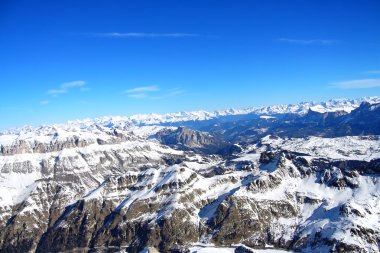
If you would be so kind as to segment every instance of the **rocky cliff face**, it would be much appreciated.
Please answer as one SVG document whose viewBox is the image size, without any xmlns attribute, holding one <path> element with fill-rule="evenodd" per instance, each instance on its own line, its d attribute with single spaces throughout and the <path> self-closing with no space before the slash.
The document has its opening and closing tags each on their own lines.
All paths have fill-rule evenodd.
<svg viewBox="0 0 380 253">
<path fill-rule="evenodd" d="M 176 129 L 164 129 L 158 132 L 155 136 L 162 144 L 181 149 L 193 150 L 197 152 L 208 154 L 214 154 L 227 155 L 235 153 L 241 151 L 240 147 L 223 140 L 215 137 L 206 132 L 202 132 L 184 127 L 179 127 Z"/>
</svg>

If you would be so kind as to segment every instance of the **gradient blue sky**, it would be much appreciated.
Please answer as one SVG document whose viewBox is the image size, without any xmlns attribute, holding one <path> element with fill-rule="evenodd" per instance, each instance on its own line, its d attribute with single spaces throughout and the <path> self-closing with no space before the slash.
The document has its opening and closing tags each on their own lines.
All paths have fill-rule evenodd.
<svg viewBox="0 0 380 253">
<path fill-rule="evenodd" d="M 1 87 L 0 108 L 0 129 L 28 124 L 35 125 L 103 115 L 129 115 L 139 113 L 158 113 L 202 109 L 209 110 L 236 107 L 245 107 L 345 97 L 351 98 L 380 95 L 380 1 L 376 0 L 244 0 L 193 0 L 77 1 L 35 1 L 1 0 L 0 5 L 0 83 Z"/>
</svg>

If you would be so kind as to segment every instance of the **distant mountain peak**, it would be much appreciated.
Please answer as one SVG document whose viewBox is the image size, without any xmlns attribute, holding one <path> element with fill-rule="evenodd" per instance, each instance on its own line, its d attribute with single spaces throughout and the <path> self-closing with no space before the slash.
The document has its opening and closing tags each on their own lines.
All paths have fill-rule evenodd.
<svg viewBox="0 0 380 253">
<path fill-rule="evenodd" d="M 226 116 L 243 115 L 250 114 L 265 115 L 288 114 L 298 114 L 303 115 L 307 114 L 310 110 L 321 113 L 341 111 L 350 112 L 360 106 L 364 102 L 371 104 L 380 103 L 380 96 L 374 96 L 372 97 L 364 97 L 357 99 L 347 99 L 343 98 L 333 99 L 323 102 L 301 102 L 297 104 L 287 104 L 237 109 L 232 108 L 223 110 L 209 111 L 202 110 L 186 112 L 186 111 L 170 113 L 160 114 L 153 113 L 149 114 L 137 114 L 129 116 L 106 116 L 93 119 L 88 119 L 69 121 L 64 124 L 45 125 L 38 127 L 25 126 L 21 128 L 5 130 L 0 134 L 18 134 L 22 132 L 48 131 L 53 127 L 69 131 L 90 131 L 98 127 L 128 129 L 134 125 L 138 126 L 149 125 L 159 125 L 189 121 L 200 121 L 209 120 Z"/>
</svg>

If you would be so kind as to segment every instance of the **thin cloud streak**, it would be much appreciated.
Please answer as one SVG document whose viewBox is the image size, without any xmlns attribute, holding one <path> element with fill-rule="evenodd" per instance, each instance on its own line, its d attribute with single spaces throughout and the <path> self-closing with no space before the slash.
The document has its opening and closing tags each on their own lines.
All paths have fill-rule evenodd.
<svg viewBox="0 0 380 253">
<path fill-rule="evenodd" d="M 197 37 L 201 36 L 199 34 L 187 33 L 145 33 L 135 32 L 125 33 L 113 32 L 111 33 L 92 33 L 86 34 L 92 36 L 99 37 L 120 38 L 176 38 L 193 37 Z"/>
<path fill-rule="evenodd" d="M 147 94 L 143 93 L 138 93 L 134 94 L 130 94 L 127 96 L 133 98 L 137 99 L 141 99 L 149 97 L 148 96 Z"/>
<path fill-rule="evenodd" d="M 75 81 L 63 83 L 61 84 L 61 88 L 64 89 L 75 87 L 81 87 L 87 84 L 85 83 L 87 82 L 80 80 L 79 81 Z"/>
<path fill-rule="evenodd" d="M 352 80 L 337 82 L 331 83 L 331 87 L 335 88 L 344 89 L 360 89 L 373 88 L 380 87 L 380 79 L 361 79 L 359 80 Z"/>
<path fill-rule="evenodd" d="M 142 87 L 137 87 L 127 90 L 123 91 L 128 95 L 128 97 L 136 99 L 152 99 L 156 100 L 159 99 L 163 99 L 178 96 L 184 94 L 186 91 L 182 89 L 178 88 L 174 88 L 161 91 L 159 87 L 157 86 L 140 86 Z"/>
<path fill-rule="evenodd" d="M 123 91 L 126 93 L 130 93 L 143 92 L 154 92 L 159 91 L 159 87 L 157 86 L 140 86 L 142 87 L 137 87 Z"/>
<path fill-rule="evenodd" d="M 280 38 L 276 40 L 278 41 L 290 44 L 309 45 L 332 45 L 337 44 L 341 41 L 337 40 L 321 39 L 311 39 L 309 40 L 299 39 Z"/>
<path fill-rule="evenodd" d="M 57 97 L 57 95 L 62 94 L 68 93 L 70 89 L 77 88 L 79 88 L 80 91 L 87 91 L 91 89 L 87 87 L 83 87 L 87 84 L 86 82 L 81 80 L 77 80 L 77 81 L 66 82 L 61 84 L 58 89 L 51 89 L 46 92 L 48 94 L 54 96 L 52 97 Z"/>
<path fill-rule="evenodd" d="M 67 93 L 67 90 L 63 89 L 50 89 L 52 90 L 48 90 L 47 93 L 47 94 L 54 95 Z"/>
<path fill-rule="evenodd" d="M 185 93 L 186 93 L 186 91 L 182 89 L 178 88 L 173 88 L 175 89 L 171 89 L 167 90 L 166 94 L 164 94 L 160 96 L 152 97 L 152 99 L 162 99 L 174 97 L 182 95 Z"/>
</svg>

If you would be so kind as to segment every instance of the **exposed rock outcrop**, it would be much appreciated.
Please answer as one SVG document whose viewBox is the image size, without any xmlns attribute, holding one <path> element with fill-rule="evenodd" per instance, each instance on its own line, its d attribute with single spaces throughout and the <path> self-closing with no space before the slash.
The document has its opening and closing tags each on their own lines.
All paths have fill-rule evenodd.
<svg viewBox="0 0 380 253">
<path fill-rule="evenodd" d="M 215 154 L 228 155 L 240 152 L 241 148 L 237 145 L 233 145 L 221 139 L 215 137 L 205 132 L 202 132 L 183 127 L 179 127 L 175 130 L 170 129 L 166 129 L 159 131 L 155 136 L 162 144 L 171 146 L 176 147 L 180 149 L 184 149 L 193 150 L 197 152 L 201 152 L 207 154 Z"/>
</svg>

